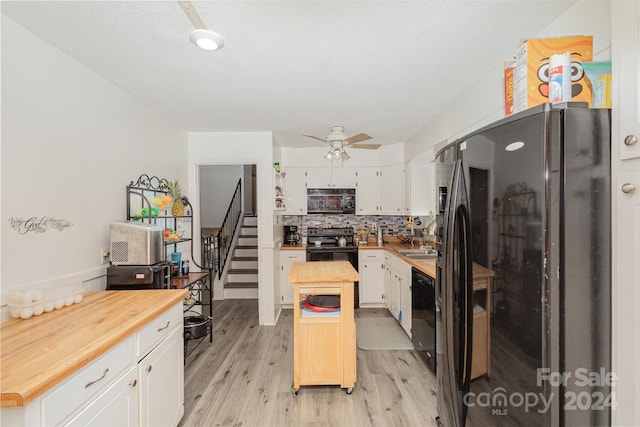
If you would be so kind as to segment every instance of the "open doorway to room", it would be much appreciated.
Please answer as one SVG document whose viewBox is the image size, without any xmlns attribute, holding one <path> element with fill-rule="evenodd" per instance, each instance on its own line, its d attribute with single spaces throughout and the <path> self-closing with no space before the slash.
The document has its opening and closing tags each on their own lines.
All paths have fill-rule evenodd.
<svg viewBox="0 0 640 427">
<path fill-rule="evenodd" d="M 202 246 L 202 254 L 209 258 L 205 260 L 205 264 L 210 265 L 215 271 L 213 275 L 214 283 L 214 299 L 247 298 L 258 299 L 258 272 L 256 184 L 256 165 L 198 165 L 198 182 L 200 227 Z"/>
</svg>

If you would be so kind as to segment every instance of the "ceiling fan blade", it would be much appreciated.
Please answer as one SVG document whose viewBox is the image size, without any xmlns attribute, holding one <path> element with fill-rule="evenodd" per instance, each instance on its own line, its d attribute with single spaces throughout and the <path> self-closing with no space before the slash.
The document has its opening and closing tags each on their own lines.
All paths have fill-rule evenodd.
<svg viewBox="0 0 640 427">
<path fill-rule="evenodd" d="M 357 145 L 354 145 L 349 148 L 364 149 L 376 149 L 380 147 L 382 145 L 380 144 L 361 144 Z"/>
<path fill-rule="evenodd" d="M 327 142 L 326 139 L 311 135 L 307 134 L 302 135 L 304 136 L 318 140 L 323 142 Z"/>
<path fill-rule="evenodd" d="M 362 133 L 355 135 L 343 140 L 347 143 L 351 144 L 367 140 L 372 138 L 372 137 L 366 134 Z"/>
</svg>

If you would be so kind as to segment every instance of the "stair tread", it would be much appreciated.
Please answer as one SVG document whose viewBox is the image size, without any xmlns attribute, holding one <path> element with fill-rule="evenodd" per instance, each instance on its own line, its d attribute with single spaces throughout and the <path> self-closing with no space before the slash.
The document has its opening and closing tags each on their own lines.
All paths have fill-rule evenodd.
<svg viewBox="0 0 640 427">
<path fill-rule="evenodd" d="M 257 249 L 257 245 L 237 245 L 236 244 L 235 249 Z"/>
<path fill-rule="evenodd" d="M 235 256 L 230 259 L 233 261 L 257 261 L 259 257 L 255 256 Z"/>
</svg>

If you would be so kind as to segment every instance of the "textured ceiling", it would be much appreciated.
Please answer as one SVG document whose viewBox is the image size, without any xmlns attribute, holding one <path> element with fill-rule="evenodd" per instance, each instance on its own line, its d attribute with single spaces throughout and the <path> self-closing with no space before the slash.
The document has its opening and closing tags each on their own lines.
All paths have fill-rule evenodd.
<svg viewBox="0 0 640 427">
<path fill-rule="evenodd" d="M 189 131 L 273 131 L 280 146 L 317 146 L 323 143 L 301 136 L 305 132 L 324 137 L 333 125 L 342 125 L 349 136 L 363 131 L 374 138 L 366 143 L 390 144 L 405 141 L 451 101 L 460 96 L 481 77 L 512 56 L 519 39 L 535 36 L 574 1 L 448 1 L 192 1 L 205 24 L 225 37 L 225 48 L 215 52 L 200 50 L 188 40 L 193 26 L 176 1 L 87 1 L 1 2 L 1 12 Z"/>
</svg>

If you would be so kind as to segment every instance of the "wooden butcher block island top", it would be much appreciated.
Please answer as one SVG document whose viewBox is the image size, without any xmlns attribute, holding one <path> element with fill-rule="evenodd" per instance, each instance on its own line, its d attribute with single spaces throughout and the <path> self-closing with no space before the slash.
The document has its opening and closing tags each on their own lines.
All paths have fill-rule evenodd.
<svg viewBox="0 0 640 427">
<path fill-rule="evenodd" d="M 288 276 L 288 281 L 305 283 L 316 282 L 338 282 L 342 281 L 351 282 L 359 281 L 359 276 L 357 272 L 348 261 L 320 261 L 316 262 L 297 262 L 293 264 Z"/>
<path fill-rule="evenodd" d="M 2 407 L 23 406 L 93 361 L 179 302 L 187 296 L 188 290 L 133 290 L 129 291 L 101 291 L 87 293 L 81 303 L 25 320 L 16 319 L 0 324 L 0 361 L 1 365 L 0 386 Z"/>
</svg>

